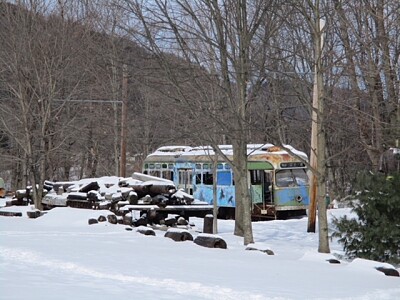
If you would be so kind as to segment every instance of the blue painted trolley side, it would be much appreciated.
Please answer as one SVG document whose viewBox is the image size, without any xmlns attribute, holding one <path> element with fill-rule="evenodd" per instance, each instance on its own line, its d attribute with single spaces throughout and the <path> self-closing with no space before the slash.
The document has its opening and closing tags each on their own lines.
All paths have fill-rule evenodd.
<svg viewBox="0 0 400 300">
<path fill-rule="evenodd" d="M 304 213 L 309 203 L 309 190 L 306 165 L 301 160 L 306 160 L 307 156 L 291 147 L 290 150 L 297 155 L 290 155 L 286 150 L 269 144 L 264 145 L 250 145 L 248 152 L 248 182 L 252 200 L 253 216 L 258 217 L 274 216 L 276 218 L 280 214 Z M 210 148 L 200 147 L 195 148 L 174 146 L 170 148 L 163 147 L 147 157 L 144 165 L 143 172 L 149 174 L 173 180 L 176 186 L 202 201 L 213 204 L 213 183 L 216 179 L 216 197 L 220 215 L 225 216 L 234 216 L 234 209 L 236 204 L 235 197 L 234 175 L 228 163 L 217 157 L 216 170 L 216 178 L 214 178 L 213 165 L 214 153 Z M 229 145 L 225 145 L 220 148 L 228 158 L 232 158 L 232 149 Z"/>
</svg>

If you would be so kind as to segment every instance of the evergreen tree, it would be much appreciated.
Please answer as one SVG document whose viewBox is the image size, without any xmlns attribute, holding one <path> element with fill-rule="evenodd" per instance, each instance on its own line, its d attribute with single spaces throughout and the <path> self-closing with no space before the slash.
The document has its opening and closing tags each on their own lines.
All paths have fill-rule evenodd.
<svg viewBox="0 0 400 300">
<path fill-rule="evenodd" d="M 334 220 L 334 224 L 336 229 L 332 236 L 339 238 L 339 242 L 343 245 L 347 255 L 351 258 L 356 257 L 391 263 L 396 264 L 400 264 L 400 173 L 387 177 L 380 174 L 376 175 L 364 175 L 358 183 L 360 192 L 355 196 L 357 200 L 353 201 L 351 205 L 358 218 L 348 218 L 347 216 Z"/>
</svg>

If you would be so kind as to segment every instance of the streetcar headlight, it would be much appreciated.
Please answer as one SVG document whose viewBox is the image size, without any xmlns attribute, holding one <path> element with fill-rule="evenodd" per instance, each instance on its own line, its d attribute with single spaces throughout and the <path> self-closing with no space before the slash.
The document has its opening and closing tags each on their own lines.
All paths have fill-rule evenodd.
<svg viewBox="0 0 400 300">
<path fill-rule="evenodd" d="M 300 203 L 303 199 L 301 195 L 297 195 L 299 196 L 296 196 L 295 200 Z"/>
</svg>

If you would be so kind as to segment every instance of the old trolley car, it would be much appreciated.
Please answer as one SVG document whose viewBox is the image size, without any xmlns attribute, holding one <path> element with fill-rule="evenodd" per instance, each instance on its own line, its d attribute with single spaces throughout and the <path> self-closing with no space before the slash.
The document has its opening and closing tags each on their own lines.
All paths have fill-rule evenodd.
<svg viewBox="0 0 400 300">
<path fill-rule="evenodd" d="M 248 155 L 247 161 L 248 177 L 248 186 L 250 190 L 252 202 L 252 218 L 274 217 L 279 218 L 288 216 L 305 214 L 309 201 L 309 185 L 306 165 L 307 155 L 287 145 L 283 148 L 268 144 L 252 144 L 247 147 Z M 216 180 L 216 195 L 219 217 L 234 217 L 235 205 L 235 184 L 234 175 L 230 164 L 219 155 L 215 155 L 211 147 L 164 146 L 146 157 L 143 167 L 143 173 L 172 180 L 177 187 L 192 195 L 197 199 L 213 204 L 213 184 Z M 233 151 L 231 145 L 222 145 L 218 147 L 230 162 L 232 159 Z M 217 172 L 213 171 L 215 165 Z"/>
</svg>

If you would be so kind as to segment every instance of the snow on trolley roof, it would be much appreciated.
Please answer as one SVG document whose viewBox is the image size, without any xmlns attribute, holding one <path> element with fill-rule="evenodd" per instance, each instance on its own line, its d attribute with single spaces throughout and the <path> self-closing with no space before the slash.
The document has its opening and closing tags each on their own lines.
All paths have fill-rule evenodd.
<svg viewBox="0 0 400 300">
<path fill-rule="evenodd" d="M 198 155 L 213 155 L 214 153 L 212 146 L 197 146 L 193 147 L 189 146 L 164 146 L 159 148 L 148 156 L 169 156 L 173 155 L 175 156 Z M 290 145 L 283 145 L 283 147 L 276 146 L 267 142 L 266 144 L 247 144 L 247 155 L 265 154 L 267 152 L 273 154 L 287 154 L 289 151 L 303 159 L 307 160 L 307 155 L 303 152 L 296 149 Z M 233 149 L 232 145 L 218 145 L 219 149 L 226 155 L 233 155 Z"/>
</svg>

